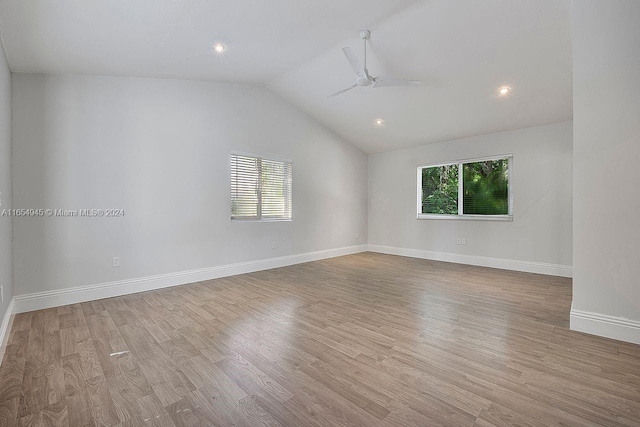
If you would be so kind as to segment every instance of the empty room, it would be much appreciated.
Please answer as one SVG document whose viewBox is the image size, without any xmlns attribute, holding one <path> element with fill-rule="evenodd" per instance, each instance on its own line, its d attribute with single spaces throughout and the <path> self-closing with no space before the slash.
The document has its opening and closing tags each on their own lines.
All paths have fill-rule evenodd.
<svg viewBox="0 0 640 427">
<path fill-rule="evenodd" d="M 640 426 L 640 0 L 0 0 L 0 426 L 314 427 L 441 426 Z"/>
</svg>

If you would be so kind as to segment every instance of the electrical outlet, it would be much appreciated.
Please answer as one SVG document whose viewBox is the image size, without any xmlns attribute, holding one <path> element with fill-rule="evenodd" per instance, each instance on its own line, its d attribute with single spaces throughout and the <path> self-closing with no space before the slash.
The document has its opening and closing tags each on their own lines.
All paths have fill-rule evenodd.
<svg viewBox="0 0 640 427">
<path fill-rule="evenodd" d="M 276 241 L 272 241 L 271 248 L 274 249 L 276 248 Z"/>
<path fill-rule="evenodd" d="M 466 245 L 466 238 L 462 238 L 461 240 L 461 244 L 464 245 Z"/>
<path fill-rule="evenodd" d="M 461 238 L 457 238 L 456 243 L 457 245 L 461 245 L 462 244 L 462 240 Z"/>
<path fill-rule="evenodd" d="M 115 267 L 119 267 L 120 265 L 120 258 L 118 257 L 113 257 L 112 260 L 112 266 Z"/>
<path fill-rule="evenodd" d="M 360 239 L 359 238 L 359 234 L 360 233 L 356 232 L 355 235 L 356 240 Z"/>
</svg>

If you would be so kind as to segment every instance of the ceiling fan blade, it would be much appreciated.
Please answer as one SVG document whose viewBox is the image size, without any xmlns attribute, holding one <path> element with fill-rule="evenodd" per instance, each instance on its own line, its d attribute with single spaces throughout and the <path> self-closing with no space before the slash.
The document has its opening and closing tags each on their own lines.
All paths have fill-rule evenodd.
<svg viewBox="0 0 640 427">
<path fill-rule="evenodd" d="M 411 80 L 399 79 L 394 77 L 388 76 L 379 76 L 374 79 L 373 88 L 380 87 L 408 86 L 415 86 L 422 85 L 424 82 L 417 80 Z"/>
<path fill-rule="evenodd" d="M 354 85 L 334 93 L 328 96 L 328 98 L 332 98 L 348 91 L 357 87 L 357 84 L 354 84 Z"/>
<path fill-rule="evenodd" d="M 358 59 L 353 51 L 350 47 L 343 47 L 342 50 L 353 70 L 359 77 L 367 78 L 367 77 L 364 71 L 364 67 L 360 63 Z"/>
</svg>

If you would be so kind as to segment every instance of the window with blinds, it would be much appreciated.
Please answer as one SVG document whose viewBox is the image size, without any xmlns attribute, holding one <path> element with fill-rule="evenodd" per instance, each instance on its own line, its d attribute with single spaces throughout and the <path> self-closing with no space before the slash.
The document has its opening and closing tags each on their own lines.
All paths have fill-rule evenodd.
<svg viewBox="0 0 640 427">
<path fill-rule="evenodd" d="M 452 163 L 418 167 L 418 219 L 441 218 L 465 218 L 496 219 L 513 220 L 513 190 L 511 185 L 512 165 L 513 155 L 505 155 L 489 158 L 475 159 Z"/>
<path fill-rule="evenodd" d="M 249 155 L 231 154 L 230 164 L 231 168 L 231 220 L 290 220 L 292 216 L 292 161 L 273 160 Z"/>
</svg>

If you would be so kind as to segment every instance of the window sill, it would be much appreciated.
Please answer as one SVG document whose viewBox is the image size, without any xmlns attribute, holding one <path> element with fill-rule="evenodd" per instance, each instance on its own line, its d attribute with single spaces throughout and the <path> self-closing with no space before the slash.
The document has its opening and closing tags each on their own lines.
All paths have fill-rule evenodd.
<svg viewBox="0 0 640 427">
<path fill-rule="evenodd" d="M 420 220 L 469 220 L 490 221 L 494 221 L 513 222 L 513 215 L 455 215 L 433 214 L 418 214 L 417 219 Z"/>
<path fill-rule="evenodd" d="M 277 219 L 269 218 L 265 219 L 249 218 L 244 219 L 238 218 L 233 218 L 232 217 L 231 222 L 236 222 L 240 223 L 245 222 L 253 222 L 257 223 L 264 222 L 290 222 L 293 220 L 291 219 Z"/>
</svg>

